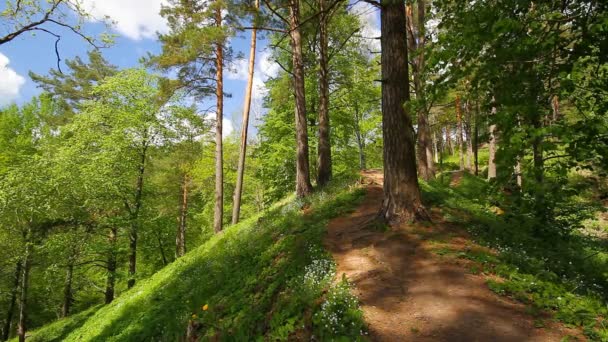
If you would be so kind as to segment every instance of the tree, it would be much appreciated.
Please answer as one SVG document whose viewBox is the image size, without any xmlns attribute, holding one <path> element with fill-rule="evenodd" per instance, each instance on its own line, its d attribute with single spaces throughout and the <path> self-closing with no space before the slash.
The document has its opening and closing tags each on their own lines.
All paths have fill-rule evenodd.
<svg viewBox="0 0 608 342">
<path fill-rule="evenodd" d="M 168 96 L 178 89 L 201 100 L 213 93 L 216 97 L 215 113 L 216 119 L 216 154 L 215 158 L 216 172 L 214 221 L 213 225 L 216 232 L 222 231 L 223 222 L 223 160 L 222 137 L 223 105 L 224 96 L 223 85 L 223 66 L 231 60 L 231 53 L 227 44 L 228 38 L 232 35 L 235 19 L 230 16 L 224 17 L 223 11 L 228 8 L 228 3 L 221 0 L 211 2 L 195 1 L 188 2 L 172 0 L 169 6 L 163 8 L 161 15 L 169 21 L 170 33 L 158 36 L 163 46 L 163 51 L 161 55 L 150 58 L 150 62 L 164 70 L 177 69 L 177 79 L 163 82 L 165 92 Z"/>
<path fill-rule="evenodd" d="M 50 35 L 55 38 L 55 52 L 57 59 L 57 68 L 61 72 L 60 63 L 59 43 L 62 37 L 59 33 L 58 29 L 66 29 L 81 38 L 94 48 L 98 48 L 108 46 L 112 43 L 112 36 L 106 34 L 102 34 L 99 39 L 86 35 L 82 28 L 83 24 L 92 17 L 84 8 L 81 1 L 77 0 L 50 0 L 46 1 L 36 0 L 6 0 L 4 10 L 0 13 L 0 17 L 5 25 L 3 25 L 4 32 L 0 32 L 0 46 L 9 42 L 26 33 L 33 33 L 42 32 Z M 110 22 L 109 18 L 105 17 L 103 21 L 109 27 Z"/>
<path fill-rule="evenodd" d="M 406 104 L 409 100 L 409 83 L 402 80 L 408 80 L 408 60 L 406 27 L 405 6 L 403 2 L 391 0 L 384 0 L 380 3 L 381 13 L 381 29 L 382 33 L 381 42 L 382 54 L 381 58 L 382 82 L 382 120 L 384 149 L 383 153 L 384 161 L 384 197 L 381 212 L 381 217 L 389 222 L 396 222 L 427 219 L 428 215 L 422 204 L 417 175 L 414 132 L 411 117 L 406 109 Z"/>
<path fill-rule="evenodd" d="M 248 79 L 245 94 L 242 123 L 239 160 L 237 174 L 237 178 L 233 201 L 232 224 L 238 223 L 240 214 L 241 200 L 243 184 L 243 180 L 245 171 L 245 163 L 247 147 L 247 137 L 249 122 L 249 117 L 251 105 L 251 97 L 254 77 L 255 59 L 257 36 L 257 30 L 254 26 L 251 31 L 251 36 L 250 51 L 248 69 Z M 256 13 L 259 8 L 259 0 L 255 0 L 255 5 Z"/>
</svg>

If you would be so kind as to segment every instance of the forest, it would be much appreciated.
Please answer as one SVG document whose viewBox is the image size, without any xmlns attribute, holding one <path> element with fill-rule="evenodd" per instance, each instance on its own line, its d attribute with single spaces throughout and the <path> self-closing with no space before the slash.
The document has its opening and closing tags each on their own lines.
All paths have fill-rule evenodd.
<svg viewBox="0 0 608 342">
<path fill-rule="evenodd" d="M 158 48 L 143 52 L 135 65 L 125 66 L 109 52 L 122 38 L 111 16 L 100 17 L 88 0 L 5 0 L 0 5 L 0 341 L 608 341 L 608 2 L 591 0 L 163 0 L 158 16 L 166 26 L 149 37 Z M 24 98 L 11 100 L 7 52 L 19 44 L 26 53 L 45 40 L 46 72 L 25 65 L 33 90 Z M 243 76 L 238 89 L 229 82 L 236 72 Z M 74 46 L 87 53 L 73 55 Z"/>
</svg>

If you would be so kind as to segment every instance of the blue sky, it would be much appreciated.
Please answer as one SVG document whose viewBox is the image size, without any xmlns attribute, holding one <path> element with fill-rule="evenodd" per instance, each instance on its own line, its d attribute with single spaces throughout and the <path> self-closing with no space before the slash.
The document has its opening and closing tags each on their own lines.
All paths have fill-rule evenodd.
<svg viewBox="0 0 608 342">
<path fill-rule="evenodd" d="M 113 64 L 123 68 L 139 66 L 138 60 L 149 52 L 158 54 L 160 46 L 156 39 L 156 32 L 166 32 L 166 25 L 159 13 L 161 5 L 166 0 L 81 0 L 90 13 L 97 17 L 110 16 L 115 22 L 111 32 L 118 35 L 113 46 L 103 49 L 104 56 Z M 19 104 L 29 101 L 32 97 L 38 95 L 40 91 L 28 75 L 29 71 L 45 75 L 52 68 L 56 68 L 57 60 L 54 47 L 55 39 L 41 32 L 35 36 L 25 34 L 6 44 L 0 46 L 0 107 L 13 102 Z M 225 76 L 225 91 L 233 96 L 225 99 L 225 129 L 231 131 L 232 126 L 237 126 L 240 118 L 247 71 L 247 61 L 249 50 L 250 32 L 244 32 L 230 41 L 234 51 L 243 55 L 244 59 L 235 62 L 234 69 Z M 263 84 L 266 79 L 275 75 L 279 70 L 278 66 L 270 60 L 266 42 L 263 38 L 258 43 L 254 86 L 253 117 L 262 115 L 261 100 L 264 94 Z M 52 28 L 63 37 L 59 44 L 61 60 L 71 59 L 78 55 L 86 59 L 86 53 L 90 46 L 81 38 L 65 30 Z M 379 33 L 376 15 L 362 4 L 358 10 L 365 24 L 364 29 L 368 31 L 367 36 L 377 36 Z M 97 35 L 105 31 L 105 25 L 91 20 L 84 25 L 85 32 L 90 35 Z M 0 4 L 0 12 L 5 5 Z M 4 33 L 0 26 L 0 36 Z"/>
</svg>

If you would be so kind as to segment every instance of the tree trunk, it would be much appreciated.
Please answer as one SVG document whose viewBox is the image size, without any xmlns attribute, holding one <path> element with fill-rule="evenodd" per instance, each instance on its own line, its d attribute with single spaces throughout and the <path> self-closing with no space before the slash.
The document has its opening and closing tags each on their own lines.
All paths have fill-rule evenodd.
<svg viewBox="0 0 608 342">
<path fill-rule="evenodd" d="M 408 65 L 408 59 L 405 9 L 404 2 L 395 0 L 381 0 L 381 36 L 382 103 L 382 115 L 384 171 L 384 195 L 381 216 L 390 223 L 415 220 L 428 219 L 428 215 L 422 204 L 417 175 L 415 144 L 415 137 L 411 118 L 404 105 L 409 100 Z"/>
<path fill-rule="evenodd" d="M 292 51 L 294 82 L 295 110 L 296 134 L 297 151 L 296 158 L 296 194 L 299 198 L 309 196 L 312 192 L 312 185 L 310 181 L 309 148 L 308 139 L 305 91 L 304 65 L 303 58 L 300 25 L 300 15 L 299 0 L 289 0 L 290 24 L 290 39 Z"/>
<path fill-rule="evenodd" d="M 494 123 L 491 123 L 489 127 L 489 150 L 488 173 L 488 180 L 496 178 L 497 174 L 495 159 L 496 151 L 497 147 L 496 126 Z M 492 102 L 493 102 L 492 106 L 491 113 L 492 118 L 489 120 L 493 120 L 493 117 L 497 114 L 497 110 L 493 97 Z"/>
<path fill-rule="evenodd" d="M 411 7 L 408 7 L 407 14 L 408 26 L 410 34 L 408 40 L 411 52 L 415 55 L 412 62 L 413 77 L 416 97 L 419 103 L 419 109 L 417 114 L 418 138 L 418 154 L 418 168 L 420 176 L 427 181 L 433 178 L 435 173 L 434 168 L 432 148 L 432 143 L 428 118 L 425 90 L 423 76 L 425 60 L 424 50 L 426 38 L 425 33 L 425 4 L 424 0 L 417 0 L 417 24 L 415 29 L 413 25 L 414 21 Z"/>
<path fill-rule="evenodd" d="M 145 167 L 148 144 L 147 137 L 147 133 L 144 133 L 140 158 L 140 162 L 135 195 L 134 207 L 131 208 L 130 217 L 131 225 L 129 235 L 129 247 L 130 251 L 129 258 L 129 277 L 127 285 L 129 289 L 133 287 L 135 283 L 136 266 L 137 258 L 137 246 L 139 222 L 139 214 L 142 203 L 144 181 Z"/>
<path fill-rule="evenodd" d="M 6 341 L 9 339 L 12 326 L 12 322 L 17 300 L 17 298 L 21 276 L 22 268 L 22 262 L 18 261 L 15 266 L 15 270 L 13 286 L 11 293 L 7 315 L 3 331 L 2 341 Z"/>
<path fill-rule="evenodd" d="M 332 176 L 332 166 L 331 151 L 330 130 L 329 107 L 329 89 L 328 44 L 328 30 L 329 14 L 325 12 L 326 0 L 318 0 L 320 16 L 319 25 L 319 117 L 318 130 L 319 134 L 318 141 L 318 165 L 317 182 L 318 186 L 323 186 L 327 184 Z"/>
<path fill-rule="evenodd" d="M 473 141 L 474 161 L 474 172 L 475 176 L 479 176 L 479 160 L 478 156 L 479 142 L 479 127 L 478 123 L 479 115 L 479 101 L 477 101 L 476 106 L 474 117 Z"/>
<path fill-rule="evenodd" d="M 473 172 L 474 170 L 473 142 L 472 133 L 472 129 L 471 125 L 472 121 L 472 113 L 469 100 L 467 100 L 464 107 L 465 109 L 465 117 L 466 119 L 464 125 L 466 137 L 466 167 L 469 172 Z"/>
<path fill-rule="evenodd" d="M 451 155 L 453 155 L 453 147 L 451 137 L 451 131 L 449 126 L 446 126 L 445 129 L 446 144 L 447 152 Z"/>
<path fill-rule="evenodd" d="M 188 191 L 189 183 L 188 174 L 185 173 L 183 178 L 182 189 L 182 194 L 180 215 L 178 228 L 176 236 L 176 258 L 183 256 L 186 252 L 186 241 L 185 243 L 186 236 L 188 209 Z"/>
<path fill-rule="evenodd" d="M 464 151 L 463 130 L 462 115 L 461 108 L 461 104 L 460 97 L 457 95 L 455 103 L 456 107 L 457 127 L 457 135 L 456 139 L 458 147 L 459 157 L 459 166 L 461 171 L 465 170 L 464 155 Z"/>
<path fill-rule="evenodd" d="M 29 285 L 29 277 L 31 262 L 31 242 L 29 241 L 31 237 L 31 231 L 29 228 L 27 233 L 26 231 L 26 243 L 25 252 L 22 260 L 23 264 L 22 269 L 21 285 L 20 302 L 20 307 L 18 328 L 18 332 L 19 342 L 24 342 L 27 329 L 27 300 Z"/>
<path fill-rule="evenodd" d="M 439 163 L 439 157 L 440 149 L 438 145 L 439 144 L 439 140 L 437 139 L 437 135 L 435 131 L 433 131 L 432 138 L 432 143 L 434 150 L 434 155 L 433 153 L 435 163 Z"/>
<path fill-rule="evenodd" d="M 215 160 L 216 158 L 215 169 L 216 176 L 215 183 L 215 197 L 214 220 L 214 231 L 217 233 L 222 231 L 223 225 L 223 143 L 222 139 L 223 119 L 223 55 L 224 41 L 219 41 L 216 46 L 216 58 L 215 62 L 216 66 L 216 122 L 216 151 Z M 218 7 L 215 11 L 215 18 L 217 27 L 221 29 L 222 23 L 222 19 L 221 8 Z"/>
<path fill-rule="evenodd" d="M 365 146 L 365 142 L 362 136 L 360 125 L 360 120 L 358 104 L 356 103 L 354 104 L 355 114 L 355 123 L 354 128 L 358 149 L 359 154 L 360 170 L 365 170 L 366 168 Z"/>
<path fill-rule="evenodd" d="M 108 304 L 112 302 L 114 298 L 117 264 L 116 246 L 117 240 L 117 229 L 113 227 L 110 230 L 108 238 L 109 247 L 109 251 L 107 259 L 107 274 L 105 296 L 105 303 Z"/>
<path fill-rule="evenodd" d="M 237 171 L 237 178 L 233 201 L 232 224 L 238 223 L 240 216 L 241 198 L 242 194 L 246 155 L 248 130 L 251 101 L 255 63 L 256 46 L 257 38 L 257 31 L 255 28 L 251 30 L 251 37 L 249 63 L 248 80 L 245 93 L 241 134 L 239 159 Z M 259 8 L 259 0 L 256 0 L 255 4 L 256 12 Z"/>
<path fill-rule="evenodd" d="M 72 261 L 70 260 L 68 263 L 66 270 L 66 277 L 64 285 L 63 298 L 63 303 L 62 308 L 61 317 L 67 317 L 70 313 L 71 305 L 73 302 L 73 295 L 72 288 L 73 276 L 73 272 L 74 266 Z"/>
</svg>

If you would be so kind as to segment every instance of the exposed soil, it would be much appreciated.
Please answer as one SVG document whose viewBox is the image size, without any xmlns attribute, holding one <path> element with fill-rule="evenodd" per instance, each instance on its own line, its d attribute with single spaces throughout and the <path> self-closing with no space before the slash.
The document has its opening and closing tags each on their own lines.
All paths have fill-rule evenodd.
<svg viewBox="0 0 608 342">
<path fill-rule="evenodd" d="M 370 223 L 380 209 L 382 197 L 382 171 L 367 171 L 362 174 L 368 191 L 362 204 L 352 214 L 330 221 L 325 244 L 336 260 L 338 280 L 344 275 L 352 282 L 355 293 L 361 302 L 371 339 L 378 341 L 559 341 L 566 335 L 581 335 L 546 318 L 542 321 L 544 328 L 536 328 L 541 320 L 526 313 L 525 306 L 491 292 L 485 283 L 487 276 L 472 274 L 466 261 L 446 258 L 432 252 L 439 240 L 442 245 L 457 250 L 483 247 L 475 246 L 462 230 L 444 222 L 436 210 L 432 210 L 433 223 L 425 225 L 406 225 L 384 229 Z"/>
</svg>

